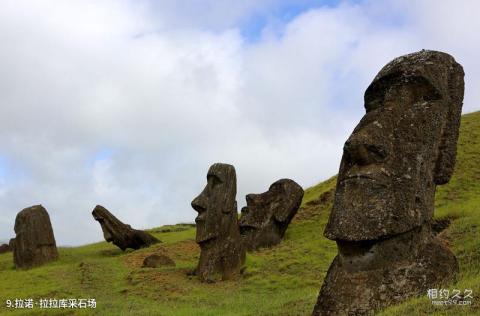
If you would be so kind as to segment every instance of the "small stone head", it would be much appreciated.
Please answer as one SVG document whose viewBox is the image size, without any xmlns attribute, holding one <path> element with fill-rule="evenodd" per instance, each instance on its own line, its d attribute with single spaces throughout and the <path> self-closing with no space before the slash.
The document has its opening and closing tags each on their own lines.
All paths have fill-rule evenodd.
<svg viewBox="0 0 480 316">
<path fill-rule="evenodd" d="M 260 194 L 249 194 L 246 196 L 247 206 L 242 209 L 242 215 L 239 223 L 242 236 L 252 231 L 261 230 L 270 225 L 278 227 L 277 233 L 282 237 L 288 225 L 297 212 L 303 196 L 303 190 L 295 181 L 288 179 L 282 179 L 275 182 L 270 186 L 268 191 Z"/>
<path fill-rule="evenodd" d="M 236 177 L 235 168 L 231 165 L 219 163 L 215 163 L 209 169 L 207 175 L 207 184 L 201 193 L 191 202 L 191 206 L 199 213 L 195 220 L 197 229 L 196 236 L 196 241 L 200 244 L 218 238 L 226 238 L 231 230 L 233 225 L 237 226 L 237 207 L 235 198 L 236 196 Z"/>
<path fill-rule="evenodd" d="M 112 230 L 112 224 L 107 220 L 110 218 L 107 213 L 108 212 L 103 206 L 99 205 L 97 205 L 92 212 L 92 217 L 93 215 L 94 219 L 100 223 L 104 237 L 104 238 L 107 242 L 111 242 L 114 241 Z M 116 223 L 114 223 L 118 225 L 120 224 Z"/>
<path fill-rule="evenodd" d="M 453 172 L 464 91 L 463 69 L 449 54 L 433 51 L 422 51 L 397 58 L 385 66 L 379 73 L 367 89 L 364 97 L 366 113 L 346 142 L 338 176 L 335 200 L 325 234 L 328 238 L 338 240 L 370 240 L 405 232 L 432 219 L 435 187 L 448 182 Z"/>
</svg>

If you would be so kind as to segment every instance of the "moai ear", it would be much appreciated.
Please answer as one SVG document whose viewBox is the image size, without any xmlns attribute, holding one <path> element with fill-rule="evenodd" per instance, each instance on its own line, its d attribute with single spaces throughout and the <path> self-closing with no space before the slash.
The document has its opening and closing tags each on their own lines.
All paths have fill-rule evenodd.
<svg viewBox="0 0 480 316">
<path fill-rule="evenodd" d="M 453 173 L 456 159 L 457 142 L 459 134 L 459 129 L 461 117 L 461 112 L 463 103 L 464 87 L 464 74 L 462 66 L 458 63 L 454 63 L 448 81 L 448 86 L 449 96 L 446 98 L 448 109 L 446 121 L 443 127 L 443 133 L 441 143 L 439 147 L 439 151 L 434 174 L 434 180 L 437 185 L 440 185 L 448 183 Z"/>
</svg>

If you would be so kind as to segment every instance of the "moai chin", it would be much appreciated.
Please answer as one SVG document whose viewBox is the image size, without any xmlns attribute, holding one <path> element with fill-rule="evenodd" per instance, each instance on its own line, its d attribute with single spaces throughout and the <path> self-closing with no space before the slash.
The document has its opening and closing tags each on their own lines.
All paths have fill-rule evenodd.
<svg viewBox="0 0 480 316">
<path fill-rule="evenodd" d="M 215 163 L 209 169 L 207 175 L 207 183 L 203 191 L 192 201 L 191 206 L 199 213 L 195 220 L 196 224 L 196 242 L 200 245 L 201 251 L 199 262 L 195 272 L 202 282 L 212 282 L 216 280 L 217 276 L 221 276 L 223 280 L 231 278 L 238 274 L 245 260 L 245 251 L 240 241 L 240 236 L 237 217 L 237 204 L 235 199 L 236 193 L 236 175 L 234 167 L 231 165 L 219 163 Z"/>
<path fill-rule="evenodd" d="M 247 206 L 242 209 L 242 214 L 239 223 L 242 242 L 246 249 L 250 251 L 265 247 L 271 247 L 281 242 L 291 221 L 296 214 L 303 198 L 304 191 L 295 181 L 288 179 L 282 179 L 275 182 L 270 186 L 268 191 L 260 194 L 249 194 L 246 196 Z"/>
<path fill-rule="evenodd" d="M 330 266 L 312 315 L 330 315 L 371 314 L 375 311 L 413 296 L 425 294 L 428 289 L 452 281 L 459 270 L 455 256 L 442 242 L 433 236 L 430 225 L 433 216 L 436 185 L 447 184 L 454 170 L 464 88 L 464 70 L 450 55 L 440 52 L 423 50 L 394 59 L 382 69 L 367 89 L 364 96 L 366 113 L 346 142 L 338 176 L 334 204 L 324 234 L 327 238 L 337 241 L 338 253 Z"/>
</svg>

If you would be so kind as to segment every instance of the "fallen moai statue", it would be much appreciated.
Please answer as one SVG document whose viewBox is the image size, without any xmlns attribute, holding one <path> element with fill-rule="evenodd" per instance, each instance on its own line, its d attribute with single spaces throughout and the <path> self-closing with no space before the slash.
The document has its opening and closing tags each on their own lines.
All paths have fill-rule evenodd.
<svg viewBox="0 0 480 316">
<path fill-rule="evenodd" d="M 111 242 L 124 251 L 128 248 L 137 249 L 150 246 L 150 245 L 161 242 L 158 239 L 146 232 L 141 230 L 132 229 L 130 225 L 125 224 L 118 219 L 105 208 L 101 205 L 97 205 L 92 212 L 94 219 L 100 223 L 104 237 L 107 242 Z"/>
</svg>

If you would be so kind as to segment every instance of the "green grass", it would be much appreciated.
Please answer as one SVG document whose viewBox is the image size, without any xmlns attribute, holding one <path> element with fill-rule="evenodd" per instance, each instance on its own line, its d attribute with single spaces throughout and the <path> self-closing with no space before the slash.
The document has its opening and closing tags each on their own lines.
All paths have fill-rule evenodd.
<svg viewBox="0 0 480 316">
<path fill-rule="evenodd" d="M 336 244 L 321 235 L 329 215 L 336 178 L 332 178 L 306 190 L 301 209 L 287 231 L 285 240 L 279 246 L 247 255 L 246 270 L 240 279 L 212 284 L 202 284 L 195 278 L 187 276 L 187 272 L 195 267 L 200 251 L 194 240 L 195 230 L 191 225 L 183 224 L 161 227 L 149 231 L 164 242 L 142 250 L 122 252 L 114 246 L 104 242 L 73 248 L 59 248 L 60 260 L 28 271 L 16 271 L 13 266 L 11 253 L 0 255 L 0 314 L 24 315 L 29 314 L 81 315 L 85 314 L 120 315 L 309 315 L 316 301 L 317 295 L 329 265 L 336 253 Z M 473 306 L 434 307 L 425 295 L 387 309 L 380 315 L 480 315 L 480 222 L 480 112 L 463 116 L 458 151 L 458 160 L 454 176 L 449 184 L 438 188 L 436 202 L 436 217 L 442 218 L 448 216 L 455 218 L 448 229 L 442 233 L 451 246 L 459 261 L 461 272 L 457 283 L 449 285 L 450 289 L 472 289 L 474 294 Z M 4 300 L 17 298 L 96 298 L 97 310 L 49 310 L 48 313 L 37 308 L 32 311 L 18 310 L 14 311 L 5 309 Z M 165 253 L 176 262 L 176 266 L 155 269 L 141 268 L 143 258 L 152 253 Z"/>
</svg>

